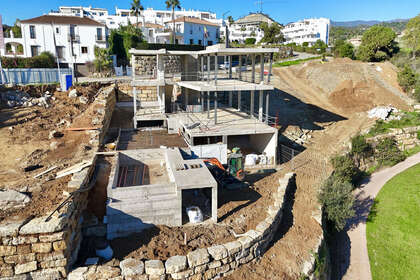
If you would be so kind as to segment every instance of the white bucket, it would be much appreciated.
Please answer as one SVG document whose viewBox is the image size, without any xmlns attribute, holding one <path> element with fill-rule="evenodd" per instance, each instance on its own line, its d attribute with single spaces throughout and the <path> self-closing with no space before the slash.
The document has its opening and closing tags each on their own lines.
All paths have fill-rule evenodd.
<svg viewBox="0 0 420 280">
<path fill-rule="evenodd" d="M 199 223 L 203 222 L 203 215 L 199 207 L 196 206 L 186 207 L 187 214 L 189 218 L 190 223 Z"/>
</svg>

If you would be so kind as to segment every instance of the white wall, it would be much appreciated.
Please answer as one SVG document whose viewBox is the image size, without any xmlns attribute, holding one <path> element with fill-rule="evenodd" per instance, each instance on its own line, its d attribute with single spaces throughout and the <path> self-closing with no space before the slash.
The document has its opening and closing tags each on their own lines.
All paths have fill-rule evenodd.
<svg viewBox="0 0 420 280">
<path fill-rule="evenodd" d="M 189 147 L 194 154 L 200 158 L 216 158 L 223 164 L 227 164 L 227 144 L 210 144 L 206 145 L 202 145 L 190 146 Z"/>
<path fill-rule="evenodd" d="M 275 133 L 265 134 L 256 134 L 250 135 L 250 145 L 260 153 L 265 153 L 266 155 L 270 160 L 271 157 L 272 164 L 275 164 L 277 159 L 277 146 L 278 134 L 276 131 Z"/>
<path fill-rule="evenodd" d="M 327 44 L 328 44 L 330 27 L 330 20 L 325 18 L 321 18 L 317 19 L 307 19 L 286 25 L 282 31 L 285 37 L 287 43 L 291 43 L 302 44 L 305 42 L 312 44 L 316 42 L 317 40 L 321 40 Z"/>
<path fill-rule="evenodd" d="M 59 60 L 62 63 L 84 63 L 95 60 L 94 51 L 95 46 L 106 48 L 106 27 L 102 26 L 78 25 L 75 28 L 75 35 L 81 37 L 79 41 L 71 43 L 69 40 L 70 29 L 70 25 L 56 25 L 52 26 L 51 24 L 21 24 L 24 43 L 24 57 L 31 57 L 31 46 L 39 46 L 39 53 L 46 51 L 48 51 L 55 55 L 56 53 L 53 37 L 55 33 L 56 42 L 56 46 L 60 46 L 64 47 L 63 58 Z M 103 41 L 96 41 L 97 28 L 102 28 Z M 35 39 L 30 39 L 30 27 L 31 25 L 35 26 Z M 82 53 L 82 47 L 87 47 L 88 51 L 86 55 Z M 74 58 L 71 54 L 71 49 L 73 46 Z M 59 29 L 57 34 L 56 29 L 57 27 Z"/>
<path fill-rule="evenodd" d="M 190 40 L 193 40 L 193 44 L 198 44 L 201 39 L 201 45 L 208 46 L 210 40 L 214 46 L 216 44 L 218 43 L 219 28 L 221 27 L 218 26 L 199 24 L 188 22 L 175 22 L 175 29 L 177 38 L 181 38 L 181 41 L 177 42 L 180 44 L 184 44 L 191 45 Z M 172 30 L 173 26 L 173 23 L 167 23 L 166 25 L 168 29 Z M 208 37 L 204 37 L 204 27 L 206 27 L 209 35 Z"/>
</svg>

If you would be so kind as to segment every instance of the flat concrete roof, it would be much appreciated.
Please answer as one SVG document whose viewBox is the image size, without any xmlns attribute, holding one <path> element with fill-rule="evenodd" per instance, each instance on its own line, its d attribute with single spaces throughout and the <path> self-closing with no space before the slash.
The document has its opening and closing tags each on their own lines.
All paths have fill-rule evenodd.
<svg viewBox="0 0 420 280">
<path fill-rule="evenodd" d="M 209 82 L 207 81 L 185 81 L 177 82 L 178 86 L 194 90 L 201 92 L 212 91 L 240 91 L 263 90 L 274 90 L 274 87 L 271 85 L 263 84 L 259 84 L 248 82 L 232 79 L 222 79 L 217 81 L 217 85 L 213 80 Z"/>
<path fill-rule="evenodd" d="M 270 133 L 274 133 L 278 130 L 254 118 L 250 118 L 248 114 L 244 112 L 240 112 L 236 109 L 232 108 L 218 108 L 217 113 L 217 124 L 214 124 L 214 109 L 210 110 L 210 119 L 207 118 L 207 111 L 196 113 L 178 113 L 174 116 L 180 119 L 179 121 L 185 129 L 188 134 L 192 137 L 208 136 L 233 135 L 263 134 Z"/>
<path fill-rule="evenodd" d="M 183 55 L 196 55 L 199 53 L 196 51 L 173 51 L 164 49 L 156 50 L 146 50 L 130 49 L 129 52 L 130 54 L 139 55 Z"/>
</svg>

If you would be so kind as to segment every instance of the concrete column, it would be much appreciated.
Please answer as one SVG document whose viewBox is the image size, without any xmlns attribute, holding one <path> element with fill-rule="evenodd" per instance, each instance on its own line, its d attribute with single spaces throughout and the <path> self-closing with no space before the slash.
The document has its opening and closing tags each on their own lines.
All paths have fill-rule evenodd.
<svg viewBox="0 0 420 280">
<path fill-rule="evenodd" d="M 241 91 L 238 91 L 238 111 L 241 111 Z"/>
<path fill-rule="evenodd" d="M 268 76 L 267 79 L 267 83 L 270 84 L 272 71 L 273 57 L 274 54 L 272 53 L 270 53 L 269 68 Z"/>
<path fill-rule="evenodd" d="M 211 63 L 210 65 L 211 56 L 207 56 L 207 80 L 209 83 L 210 79 L 210 69 Z"/>
<path fill-rule="evenodd" d="M 263 82 L 264 80 L 264 54 L 261 54 L 261 64 L 260 69 L 261 67 L 260 71 L 261 69 L 260 76 L 260 82 Z"/>
<path fill-rule="evenodd" d="M 232 79 L 232 56 L 228 56 L 229 60 L 229 79 Z"/>
<path fill-rule="evenodd" d="M 207 91 L 207 118 L 210 119 L 210 91 Z"/>
<path fill-rule="evenodd" d="M 133 98 L 134 114 L 133 119 L 134 127 L 136 130 L 137 126 L 137 122 L 136 118 L 137 112 L 137 91 L 135 86 L 133 86 L 133 91 L 132 89 L 133 94 Z M 134 67 L 133 70 L 134 72 Z"/>
<path fill-rule="evenodd" d="M 217 219 L 218 201 L 218 194 L 217 187 L 213 187 L 212 190 L 212 221 L 215 223 L 217 223 Z"/>
<path fill-rule="evenodd" d="M 255 83 L 255 66 L 256 58 L 255 54 L 252 54 L 251 60 L 252 66 L 251 82 L 254 83 Z"/>
<path fill-rule="evenodd" d="M 232 97 L 232 91 L 229 91 L 229 98 L 228 103 L 229 107 L 232 107 L 232 99 L 233 95 Z"/>
<path fill-rule="evenodd" d="M 269 112 L 269 96 L 270 92 L 268 92 L 270 91 L 266 92 L 266 117 L 265 121 L 267 125 L 268 124 Z"/>
<path fill-rule="evenodd" d="M 159 108 L 161 111 L 162 107 L 162 102 L 161 97 L 160 86 L 156 86 L 157 92 L 158 102 L 159 104 Z"/>
<path fill-rule="evenodd" d="M 228 68 L 226 68 L 226 66 L 228 59 L 227 61 L 227 56 L 224 56 L 224 69 L 226 74 L 228 74 Z"/>
<path fill-rule="evenodd" d="M 259 121 L 263 121 L 263 92 L 261 89 L 259 92 Z"/>
<path fill-rule="evenodd" d="M 200 92 L 200 96 L 201 106 L 203 108 L 201 108 L 203 112 L 205 111 L 204 98 L 204 93 L 202 92 Z"/>
<path fill-rule="evenodd" d="M 157 79 L 160 80 L 164 79 L 165 71 L 164 66 L 163 55 L 158 55 L 156 56 L 157 62 Z"/>
<path fill-rule="evenodd" d="M 204 56 L 201 56 L 201 79 L 203 82 L 204 78 Z"/>
<path fill-rule="evenodd" d="M 218 57 L 216 53 L 215 57 L 215 61 L 214 66 L 215 64 L 215 68 L 214 72 L 215 70 L 214 76 L 216 86 L 217 84 L 218 67 L 218 61 L 217 63 Z"/>
<path fill-rule="evenodd" d="M 188 93 L 189 89 L 187 88 L 185 88 L 185 101 L 184 99 L 185 104 L 183 105 L 185 105 L 185 109 L 187 110 L 188 100 Z"/>
<path fill-rule="evenodd" d="M 242 57 L 240 54 L 239 59 L 239 67 L 238 72 L 239 76 L 239 80 L 242 80 L 242 69 L 241 71 L 242 65 Z"/>
<path fill-rule="evenodd" d="M 214 124 L 217 124 L 217 109 L 218 105 L 217 98 L 217 91 L 215 91 L 214 96 L 215 100 L 214 98 Z"/>
<path fill-rule="evenodd" d="M 250 99 L 251 97 L 250 104 L 250 114 L 251 118 L 254 118 L 254 93 L 256 91 L 252 90 L 251 91 L 251 95 Z"/>
</svg>

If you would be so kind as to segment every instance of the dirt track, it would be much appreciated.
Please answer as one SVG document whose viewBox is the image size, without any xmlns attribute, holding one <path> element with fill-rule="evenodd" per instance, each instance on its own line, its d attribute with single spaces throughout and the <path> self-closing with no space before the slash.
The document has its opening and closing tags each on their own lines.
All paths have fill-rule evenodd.
<svg viewBox="0 0 420 280">
<path fill-rule="evenodd" d="M 251 279 L 299 279 L 303 263 L 310 258 L 310 252 L 322 231 L 320 226 L 311 215 L 312 211 L 317 208 L 317 195 L 319 184 L 331 171 L 328 160 L 332 155 L 340 152 L 348 146 L 350 137 L 368 128 L 374 122 L 367 118 L 366 111 L 374 107 L 382 105 L 391 105 L 401 109 L 408 109 L 405 98 L 398 87 L 395 70 L 389 63 L 369 64 L 351 61 L 342 59 L 324 64 L 313 62 L 302 65 L 274 69 L 274 75 L 273 83 L 278 90 L 271 99 L 276 107 L 270 109 L 271 113 L 277 113 L 280 119 L 281 131 L 293 130 L 297 125 L 301 128 L 311 128 L 311 140 L 305 144 L 306 150 L 297 157 L 294 165 L 297 176 L 297 186 L 295 193 L 291 193 L 289 198 L 294 200 L 286 207 L 284 219 L 279 230 L 276 235 L 275 242 L 258 262 L 245 265 L 226 279 L 234 280 Z M 272 183 L 276 184 L 277 179 L 286 172 L 292 170 L 290 162 L 283 166 L 283 170 L 272 177 Z"/>
</svg>

